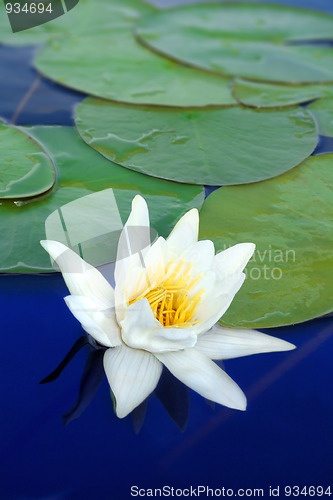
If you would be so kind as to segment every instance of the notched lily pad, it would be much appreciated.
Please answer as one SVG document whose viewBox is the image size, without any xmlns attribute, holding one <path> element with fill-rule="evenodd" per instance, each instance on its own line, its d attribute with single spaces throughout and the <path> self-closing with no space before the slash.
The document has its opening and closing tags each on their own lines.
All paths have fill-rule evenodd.
<svg viewBox="0 0 333 500">
<path fill-rule="evenodd" d="M 2 201 L 0 208 L 0 233 L 2 233 L 0 270 L 14 272 L 49 272 L 53 270 L 49 256 L 40 245 L 40 240 L 45 238 L 45 221 L 50 214 L 64 205 L 87 195 L 109 188 L 113 188 L 121 219 L 124 223 L 129 214 L 133 197 L 140 192 L 146 199 L 152 215 L 152 225 L 162 236 L 167 236 L 178 219 L 192 207 L 200 208 L 204 198 L 203 187 L 185 186 L 150 178 L 141 174 L 132 172 L 108 161 L 85 144 L 72 127 L 35 127 L 25 129 L 33 137 L 41 143 L 54 162 L 58 174 L 57 185 L 45 195 L 16 203 L 9 201 Z M 84 221 L 85 214 L 81 213 Z M 110 224 L 112 231 L 112 220 Z"/>
<path fill-rule="evenodd" d="M 38 143 L 33 140 L 19 129 L 0 122 L 0 199 L 22 199 L 37 196 L 50 190 L 53 186 L 55 182 L 55 172 L 54 167 L 49 157 Z"/>
<path fill-rule="evenodd" d="M 315 41 L 333 39 L 333 16 L 324 13 L 280 5 L 271 5 L 256 3 L 221 3 L 213 4 L 196 4 L 158 11 L 141 19 L 137 27 L 137 33 L 141 41 L 156 51 L 179 61 L 214 72 L 262 80 L 279 82 L 283 81 L 293 83 L 302 82 L 333 81 L 333 48 L 310 45 Z M 304 46 L 291 45 L 300 42 L 308 41 L 308 45 Z"/>
<path fill-rule="evenodd" d="M 221 188 L 210 195 L 205 202 L 200 215 L 200 239 L 213 239 L 217 252 L 240 242 L 255 242 L 256 250 L 246 269 L 247 279 L 228 310 L 221 320 L 224 325 L 248 328 L 258 328 L 284 326 L 309 320 L 330 313 L 333 309 L 332 301 L 333 291 L 333 246 L 332 229 L 333 177 L 333 153 L 311 157 L 296 168 L 276 178 L 249 186 L 238 186 Z"/>
<path fill-rule="evenodd" d="M 217 76 L 195 69 L 187 68 L 166 58 L 160 57 L 138 43 L 134 38 L 132 31 L 128 29 L 113 31 L 100 35 L 98 25 L 96 25 L 96 33 L 90 36 L 73 37 L 55 41 L 42 48 L 35 58 L 35 67 L 44 75 L 62 85 L 99 97 L 106 99 L 137 104 L 147 104 L 168 106 L 187 107 L 192 106 L 196 107 L 213 105 L 228 106 L 236 104 L 230 90 L 230 79 Z"/>
<path fill-rule="evenodd" d="M 311 116 L 301 108 L 267 111 L 257 111 L 240 107 L 199 110 L 176 110 L 144 108 L 136 108 L 118 105 L 89 97 L 77 106 L 75 119 L 80 134 L 87 143 L 107 158 L 127 168 L 147 174 L 151 176 L 186 183 L 213 185 L 224 185 L 250 183 L 276 176 L 294 167 L 310 155 L 317 143 L 317 134 L 315 124 Z"/>
</svg>

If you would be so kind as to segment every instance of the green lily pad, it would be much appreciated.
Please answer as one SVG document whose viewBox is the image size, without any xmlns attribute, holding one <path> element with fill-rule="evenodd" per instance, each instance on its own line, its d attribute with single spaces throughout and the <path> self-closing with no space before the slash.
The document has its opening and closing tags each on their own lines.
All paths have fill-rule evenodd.
<svg viewBox="0 0 333 500">
<path fill-rule="evenodd" d="M 333 49 L 329 47 L 310 45 L 313 41 L 333 39 L 333 16 L 323 13 L 279 5 L 267 5 L 251 3 L 217 3 L 215 4 L 195 4 L 156 12 L 140 19 L 137 28 L 137 34 L 143 42 L 154 50 L 179 61 L 214 72 L 276 82 L 304 82 L 333 81 Z M 307 46 L 292 45 L 291 42 L 310 41 Z"/>
<path fill-rule="evenodd" d="M 217 252 L 239 242 L 254 242 L 257 250 L 246 268 L 247 277 L 243 286 L 236 296 L 230 308 L 220 321 L 225 325 L 250 328 L 276 327 L 305 321 L 328 313 L 333 310 L 332 298 L 333 294 L 333 240 L 332 233 L 333 153 L 311 157 L 299 166 L 279 177 L 249 186 L 239 186 L 222 188 L 209 195 L 200 214 L 200 239 L 213 239 Z"/>
<path fill-rule="evenodd" d="M 30 138 L 19 129 L 0 122 L 0 199 L 21 199 L 39 195 L 51 189 L 55 181 L 55 172 L 52 163 L 40 145 Z"/>
<path fill-rule="evenodd" d="M 83 36 L 57 40 L 42 48 L 35 58 L 35 66 L 42 74 L 58 83 L 92 95 L 112 100 L 133 103 L 187 107 L 194 106 L 227 105 L 237 104 L 231 93 L 229 79 L 210 74 L 206 72 L 185 67 L 153 53 L 136 42 L 130 29 L 111 31 L 106 35 L 99 35 L 99 25 L 95 25 L 96 33 L 92 36 Z"/>
<path fill-rule="evenodd" d="M 326 136 L 333 137 L 333 91 L 332 93 L 332 97 L 324 98 L 318 100 L 308 106 L 307 108 L 314 116 L 318 124 L 319 134 Z"/>
<path fill-rule="evenodd" d="M 233 94 L 237 101 L 247 106 L 260 108 L 289 106 L 313 100 L 322 97 L 333 97 L 333 84 L 323 84 L 292 85 L 272 84 L 250 81 L 236 78 L 233 83 Z"/>
<path fill-rule="evenodd" d="M 122 29 L 132 25 L 141 15 L 150 13 L 154 11 L 155 7 L 143 1 L 137 0 L 98 0 L 98 6 L 95 0 L 81 0 L 71 11 L 49 22 L 33 28 L 13 34 L 10 25 L 4 6 L 4 2 L 0 2 L 0 43 L 15 45 L 29 45 L 40 44 L 50 40 L 77 35 L 88 36 L 97 32 L 97 29 L 100 34 L 110 32 L 118 29 Z"/>
<path fill-rule="evenodd" d="M 91 98 L 87 98 L 76 108 L 76 124 L 83 139 L 92 147 L 109 159 L 128 168 L 156 177 L 187 183 L 214 185 L 238 184 L 254 182 L 279 175 L 298 164 L 311 154 L 317 143 L 317 134 L 314 121 L 306 111 L 301 108 L 297 108 L 272 111 L 260 111 L 239 107 L 203 110 L 176 110 L 129 107 Z"/>
<path fill-rule="evenodd" d="M 203 187 L 185 186 L 170 182 L 157 180 L 125 169 L 110 162 L 84 144 L 74 129 L 70 127 L 34 127 L 28 129 L 29 134 L 42 143 L 45 149 L 54 162 L 58 171 L 57 183 L 53 190 L 46 195 L 18 203 L 3 201 L 0 208 L 0 231 L 3 236 L 1 242 L 1 271 L 22 272 L 43 272 L 52 270 L 50 259 L 47 254 L 40 246 L 39 241 L 45 238 L 45 220 L 49 215 L 60 207 L 83 196 L 112 187 L 117 193 L 117 201 L 123 223 L 129 214 L 132 198 L 138 193 L 144 194 L 151 212 L 152 226 L 162 235 L 167 236 L 177 220 L 188 210 L 193 207 L 200 208 L 204 198 Z"/>
</svg>

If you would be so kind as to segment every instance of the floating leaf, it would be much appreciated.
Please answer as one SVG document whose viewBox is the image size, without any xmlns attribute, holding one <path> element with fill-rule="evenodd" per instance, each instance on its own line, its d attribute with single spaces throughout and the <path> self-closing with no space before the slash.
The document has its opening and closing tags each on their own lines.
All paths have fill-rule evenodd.
<svg viewBox="0 0 333 500">
<path fill-rule="evenodd" d="M 0 122 L 0 199 L 20 199 L 39 195 L 51 189 L 55 181 L 55 172 L 51 161 L 39 144 L 38 144 L 19 129 Z"/>
<path fill-rule="evenodd" d="M 282 326 L 305 321 L 328 313 L 333 310 L 332 298 L 333 294 L 333 259 L 332 222 L 333 154 L 327 154 L 312 157 L 296 168 L 276 178 L 249 186 L 240 186 L 221 188 L 210 195 L 205 202 L 200 215 L 200 239 L 213 239 L 217 252 L 239 242 L 255 242 L 256 251 L 246 269 L 247 279 L 227 312 L 222 318 L 223 324 L 236 327 L 257 328 Z"/>
<path fill-rule="evenodd" d="M 95 25 L 96 32 L 91 36 L 74 37 L 55 41 L 42 48 L 35 60 L 35 64 L 38 70 L 47 77 L 61 84 L 102 98 L 131 103 L 152 104 L 183 107 L 217 105 L 229 105 L 237 104 L 231 93 L 229 79 L 210 74 L 199 70 L 188 68 L 157 55 L 137 43 L 130 29 L 111 31 L 106 35 L 99 35 L 99 25 Z"/>
<path fill-rule="evenodd" d="M 156 12 L 141 19 L 138 24 L 137 32 L 141 40 L 153 49 L 176 60 L 211 71 L 269 81 L 302 82 L 333 81 L 333 48 L 309 45 L 313 41 L 333 39 L 333 16 L 323 13 L 279 5 L 270 5 L 237 3 L 215 4 L 195 4 Z M 309 40 L 307 46 L 290 45 L 290 42 L 301 42 Z"/>
<path fill-rule="evenodd" d="M 245 105 L 259 108 L 288 106 L 309 101 L 315 99 L 326 96 L 333 96 L 333 84 L 323 84 L 292 85 L 272 84 L 244 80 L 240 79 L 235 79 L 233 85 L 233 94 L 237 101 Z"/>
<path fill-rule="evenodd" d="M 303 161 L 315 148 L 317 141 L 316 129 L 313 120 L 307 112 L 301 108 L 297 108 L 274 111 L 257 111 L 240 107 L 208 110 L 176 110 L 144 108 L 135 108 L 108 103 L 99 99 L 87 98 L 76 108 L 76 123 L 80 134 L 87 143 L 109 159 L 126 167 L 152 176 L 182 182 L 211 185 L 219 185 L 249 183 L 273 177 L 286 171 Z"/>
<path fill-rule="evenodd" d="M 333 91 L 332 93 L 332 97 L 328 98 L 323 98 L 316 101 L 307 107 L 315 117 L 318 124 L 319 134 L 326 136 L 333 137 Z"/>
<path fill-rule="evenodd" d="M 86 195 L 108 188 L 113 188 L 122 220 L 125 221 L 130 212 L 132 197 L 141 192 L 147 201 L 152 217 L 152 226 L 161 234 L 166 237 L 180 216 L 192 207 L 200 208 L 203 201 L 203 187 L 184 186 L 151 178 L 125 169 L 106 160 L 82 142 L 74 129 L 67 127 L 34 127 L 27 131 L 41 143 L 54 162 L 58 173 L 57 185 L 51 192 L 42 197 L 31 199 L 26 203 L 1 202 L 0 211 L 0 230 L 3 237 L 1 245 L 0 271 L 52 271 L 51 263 L 47 254 L 40 246 L 39 241 L 45 238 L 44 224 L 47 217 L 61 206 Z"/>
<path fill-rule="evenodd" d="M 56 39 L 62 39 L 67 36 L 81 35 L 86 36 L 96 33 L 96 29 L 101 34 L 110 32 L 118 29 L 122 29 L 132 25 L 141 15 L 150 13 L 154 11 L 155 7 L 139 0 L 98 0 L 98 7 L 95 0 L 80 0 L 78 4 L 69 12 L 52 21 L 30 29 L 13 34 L 10 25 L 4 6 L 4 2 L 0 2 L 0 42 L 12 45 L 30 45 L 43 43 L 49 40 Z"/>
</svg>

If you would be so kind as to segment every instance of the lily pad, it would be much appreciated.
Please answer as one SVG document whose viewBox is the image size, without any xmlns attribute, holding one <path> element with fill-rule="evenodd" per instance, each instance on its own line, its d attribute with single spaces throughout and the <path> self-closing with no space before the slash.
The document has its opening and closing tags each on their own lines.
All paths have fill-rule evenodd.
<svg viewBox="0 0 333 500">
<path fill-rule="evenodd" d="M 227 312 L 220 321 L 225 325 L 250 328 L 258 328 L 282 326 L 302 322 L 329 313 L 333 310 L 332 298 L 333 294 L 333 240 L 332 236 L 333 172 L 333 153 L 311 157 L 299 166 L 279 177 L 249 186 L 240 186 L 221 188 L 210 195 L 205 202 L 200 215 L 200 239 L 213 239 L 217 252 L 239 242 L 254 242 L 257 250 L 246 268 L 247 279 Z"/>
<path fill-rule="evenodd" d="M 49 190 L 53 187 L 55 180 L 55 173 L 54 168 L 50 159 L 40 145 L 33 140 L 19 129 L 0 122 L 0 199 L 21 199 L 39 195 Z"/>
<path fill-rule="evenodd" d="M 233 94 L 237 101 L 247 106 L 260 108 L 289 106 L 310 101 L 322 97 L 333 97 L 333 84 L 322 84 L 293 85 L 271 84 L 260 82 L 249 81 L 241 79 L 235 79 L 233 83 Z"/>
<path fill-rule="evenodd" d="M 326 136 L 333 137 L 333 91 L 331 98 L 323 98 L 316 101 L 307 107 L 315 117 L 318 124 L 319 134 Z"/>
<path fill-rule="evenodd" d="M 187 183 L 213 185 L 240 184 L 254 182 L 279 175 L 297 165 L 311 154 L 317 143 L 317 135 L 314 121 L 306 111 L 301 108 L 297 108 L 272 111 L 257 111 L 240 107 L 200 110 L 173 110 L 123 106 L 92 98 L 87 98 L 76 109 L 76 124 L 83 139 L 92 147 L 109 159 L 128 168 L 156 177 Z"/>
<path fill-rule="evenodd" d="M 38 272 L 53 271 L 48 254 L 40 246 L 39 241 L 45 238 L 45 220 L 49 215 L 60 207 L 83 196 L 108 188 L 114 188 L 121 217 L 124 223 L 130 211 L 132 197 L 141 192 L 146 199 L 151 212 L 152 226 L 161 234 L 166 236 L 180 217 L 192 207 L 200 208 L 203 202 L 204 196 L 202 187 L 185 186 L 174 183 L 153 179 L 140 174 L 131 172 L 110 162 L 84 144 L 74 129 L 70 127 L 34 127 L 28 129 L 30 135 L 42 143 L 49 156 L 54 160 L 58 174 L 57 183 L 53 190 L 44 196 L 31 199 L 27 202 L 14 203 L 7 201 L 2 202 L 0 209 L 0 230 L 2 235 L 1 250 L 0 271 L 23 272 Z"/>
<path fill-rule="evenodd" d="M 42 74 L 58 83 L 102 98 L 131 103 L 152 104 L 183 107 L 216 105 L 229 106 L 236 103 L 230 91 L 230 79 L 221 77 L 202 71 L 185 67 L 168 59 L 160 57 L 137 43 L 130 29 L 111 31 L 104 35 L 99 34 L 100 27 L 97 23 L 95 27 L 96 32 L 91 36 L 75 36 L 54 41 L 42 48 L 35 58 L 35 66 Z"/>
<path fill-rule="evenodd" d="M 12 45 L 29 45 L 40 44 L 50 40 L 76 35 L 89 36 L 97 31 L 101 34 L 124 28 L 130 26 L 138 19 L 140 15 L 148 14 L 154 11 L 155 7 L 143 1 L 137 0 L 98 0 L 98 7 L 95 0 L 81 0 L 73 9 L 54 20 L 33 28 L 13 34 L 10 25 L 4 6 L 4 2 L 0 2 L 0 43 Z"/>
<path fill-rule="evenodd" d="M 141 41 L 156 51 L 179 61 L 214 72 L 276 82 L 302 82 L 333 81 L 333 48 L 320 46 L 311 46 L 312 41 L 333 40 L 333 16 L 329 14 L 279 5 L 265 5 L 258 3 L 241 3 L 195 4 L 172 9 L 159 11 L 140 19 L 137 28 L 137 33 Z M 293 43 L 309 41 L 307 46 L 292 45 Z"/>
</svg>

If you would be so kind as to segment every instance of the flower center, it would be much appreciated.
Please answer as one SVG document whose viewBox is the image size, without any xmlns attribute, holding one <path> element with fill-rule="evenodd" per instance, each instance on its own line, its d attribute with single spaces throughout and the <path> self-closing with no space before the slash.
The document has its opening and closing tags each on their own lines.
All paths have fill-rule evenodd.
<svg viewBox="0 0 333 500">
<path fill-rule="evenodd" d="M 199 320 L 191 321 L 198 303 L 201 301 L 201 297 L 205 290 L 201 290 L 192 297 L 188 296 L 190 291 L 203 275 L 199 274 L 194 280 L 189 274 L 192 264 L 189 264 L 187 268 L 182 271 L 186 261 L 181 261 L 173 271 L 169 273 L 170 268 L 174 261 L 173 259 L 166 267 L 164 274 L 165 278 L 157 287 L 155 282 L 147 288 L 141 295 L 129 303 L 133 303 L 143 298 L 147 299 L 156 319 L 165 327 L 189 327 L 201 321 Z"/>
</svg>

